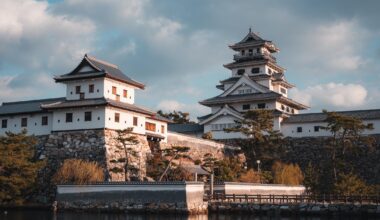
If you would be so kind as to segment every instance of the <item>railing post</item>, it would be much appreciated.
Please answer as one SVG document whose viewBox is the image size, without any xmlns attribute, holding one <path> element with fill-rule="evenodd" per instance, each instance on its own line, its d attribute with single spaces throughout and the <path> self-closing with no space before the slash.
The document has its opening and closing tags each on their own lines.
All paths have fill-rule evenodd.
<svg viewBox="0 0 380 220">
<path fill-rule="evenodd" d="M 233 202 L 235 202 L 235 194 L 233 194 Z"/>
</svg>

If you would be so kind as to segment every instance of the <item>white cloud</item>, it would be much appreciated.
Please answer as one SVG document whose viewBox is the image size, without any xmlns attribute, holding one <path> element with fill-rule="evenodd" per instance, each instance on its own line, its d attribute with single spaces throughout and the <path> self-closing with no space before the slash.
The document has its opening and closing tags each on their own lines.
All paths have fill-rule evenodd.
<svg viewBox="0 0 380 220">
<path fill-rule="evenodd" d="M 362 56 L 365 51 L 365 42 L 367 42 L 371 35 L 369 31 L 363 27 L 355 20 L 340 20 L 333 22 L 325 23 L 306 28 L 305 30 L 300 32 L 297 39 L 299 39 L 298 44 L 294 51 L 296 53 L 291 57 L 301 69 L 306 69 L 308 74 L 326 74 L 349 73 L 358 69 L 363 65 L 367 63 L 367 59 Z"/>
<path fill-rule="evenodd" d="M 168 100 L 163 100 L 157 105 L 157 109 L 162 110 L 165 112 L 179 111 L 186 112 L 191 112 L 190 116 L 191 120 L 196 120 L 197 116 L 201 116 L 209 113 L 209 108 L 202 106 L 198 104 L 187 104 L 179 102 L 175 100 L 170 100 L 166 99 Z"/>
<path fill-rule="evenodd" d="M 35 70 L 43 70 L 48 71 L 66 68 L 68 64 L 72 64 L 73 58 L 78 58 L 91 49 L 91 44 L 93 39 L 92 35 L 95 29 L 94 23 L 86 19 L 78 20 L 74 20 L 66 16 L 58 16 L 49 12 L 48 3 L 43 1 L 23 0 L 4 0 L 0 8 L 0 62 L 13 65 Z"/>
<path fill-rule="evenodd" d="M 322 84 L 308 87 L 303 90 L 298 89 L 294 89 L 290 92 L 290 96 L 295 99 L 310 106 L 314 109 L 319 108 L 321 109 L 326 108 L 349 108 L 361 106 L 365 104 L 367 100 L 367 91 L 362 85 L 358 84 L 327 83 L 329 84 Z"/>
</svg>

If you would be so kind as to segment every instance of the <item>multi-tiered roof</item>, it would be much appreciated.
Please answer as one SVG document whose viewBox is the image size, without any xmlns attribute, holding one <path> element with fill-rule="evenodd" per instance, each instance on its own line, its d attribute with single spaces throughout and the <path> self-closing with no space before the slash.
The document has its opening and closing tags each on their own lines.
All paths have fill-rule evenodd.
<svg viewBox="0 0 380 220">
<path fill-rule="evenodd" d="M 286 69 L 277 64 L 277 59 L 273 54 L 278 52 L 279 48 L 271 41 L 263 39 L 257 34 L 251 31 L 239 42 L 228 47 L 237 52 L 233 58 L 233 62 L 224 65 L 224 67 L 232 71 L 232 77 L 221 81 L 216 87 L 223 91 L 220 95 L 201 101 L 200 104 L 214 108 L 213 113 L 199 118 L 201 124 L 207 123 L 212 116 L 218 113 L 229 114 L 242 115 L 243 111 L 235 106 L 240 103 L 251 104 L 262 102 L 274 102 L 279 103 L 280 108 L 271 108 L 282 114 L 293 114 L 308 107 L 287 97 L 287 90 L 295 87 L 285 79 L 284 70 Z M 225 111 L 215 111 L 216 107 L 225 108 Z M 258 107 L 253 107 L 253 109 L 262 108 L 262 106 Z"/>
</svg>

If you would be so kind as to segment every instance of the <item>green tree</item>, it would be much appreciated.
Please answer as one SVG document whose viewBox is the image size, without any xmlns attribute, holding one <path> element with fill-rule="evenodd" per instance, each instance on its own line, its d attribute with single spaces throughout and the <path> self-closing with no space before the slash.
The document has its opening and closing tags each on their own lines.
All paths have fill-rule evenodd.
<svg viewBox="0 0 380 220">
<path fill-rule="evenodd" d="M 237 158 L 231 157 L 227 157 L 215 162 L 215 179 L 218 181 L 239 181 L 240 176 L 245 172 L 242 162 Z"/>
<path fill-rule="evenodd" d="M 187 154 L 190 149 L 189 147 L 177 146 L 170 146 L 172 147 L 162 150 L 164 160 L 165 168 L 158 181 L 162 181 L 164 177 L 169 173 L 167 172 L 173 168 L 173 167 L 176 168 L 180 166 L 181 164 L 181 160 L 185 158 L 190 159 L 191 159 L 189 155 Z M 175 160 L 179 160 L 179 164 L 174 163 Z"/>
<path fill-rule="evenodd" d="M 39 160 L 36 158 L 35 147 L 37 143 L 37 139 L 32 136 L 28 136 L 26 130 L 25 130 L 18 134 L 7 132 L 5 136 L 0 136 L 0 204 L 20 204 L 26 201 L 24 200 L 29 197 L 35 188 L 37 179 L 38 171 L 45 165 L 45 161 Z"/>
<path fill-rule="evenodd" d="M 250 168 L 254 168 L 257 160 L 263 161 L 264 169 L 266 165 L 269 169 L 274 160 L 278 159 L 279 148 L 280 148 L 283 142 L 282 134 L 273 128 L 274 118 L 272 110 L 249 110 L 244 115 L 243 120 L 239 121 L 236 121 L 236 126 L 229 129 L 225 129 L 226 132 L 239 132 L 248 137 L 244 140 L 242 140 L 240 144 L 247 158 L 247 161 Z"/>
<path fill-rule="evenodd" d="M 321 128 L 328 131 L 333 135 L 329 138 L 326 146 L 330 154 L 330 155 L 335 183 L 339 182 L 338 181 L 339 171 L 347 168 L 350 162 L 347 163 L 344 159 L 348 151 L 351 153 L 358 149 L 361 144 L 365 144 L 368 150 L 372 147 L 374 139 L 369 136 L 363 136 L 362 134 L 364 131 L 373 129 L 373 126 L 370 124 L 364 124 L 362 120 L 358 118 L 333 112 L 328 112 L 326 110 L 322 111 L 327 115 L 326 122 L 327 122 L 327 126 Z"/>
<path fill-rule="evenodd" d="M 190 121 L 189 114 L 190 116 L 190 114 L 186 112 L 179 111 L 175 111 L 167 113 L 165 113 L 161 110 L 157 111 L 157 114 L 170 120 L 174 122 L 172 123 L 179 124 L 192 124 L 196 122 Z"/>
<path fill-rule="evenodd" d="M 135 150 L 133 146 L 137 145 L 139 142 L 136 136 L 132 135 L 133 129 L 134 128 L 128 128 L 121 130 L 116 130 L 117 134 L 115 139 L 118 143 L 117 148 L 124 151 L 124 157 L 112 160 L 109 162 L 118 163 L 123 163 L 123 169 L 120 169 L 116 167 L 115 168 L 110 170 L 112 172 L 118 173 L 119 172 L 124 172 L 125 180 L 126 181 L 130 181 L 131 177 L 130 172 L 135 173 L 139 172 L 139 167 L 136 166 L 131 163 L 133 159 L 137 157 L 139 152 L 135 151 Z"/>
<path fill-rule="evenodd" d="M 104 172 L 103 168 L 99 166 L 96 162 L 87 161 L 78 159 L 68 159 L 64 161 L 64 162 L 53 177 L 53 182 L 56 184 L 63 184 L 68 183 L 81 185 L 96 182 L 100 182 L 104 181 Z"/>
</svg>

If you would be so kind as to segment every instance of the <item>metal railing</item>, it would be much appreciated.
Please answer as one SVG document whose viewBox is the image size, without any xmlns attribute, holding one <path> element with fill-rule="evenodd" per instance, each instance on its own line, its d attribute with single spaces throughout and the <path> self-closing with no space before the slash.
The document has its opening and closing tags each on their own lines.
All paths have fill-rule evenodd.
<svg viewBox="0 0 380 220">
<path fill-rule="evenodd" d="M 319 203 L 328 204 L 373 204 L 380 205 L 380 195 L 352 195 L 348 196 L 342 195 L 264 195 L 224 194 L 214 194 L 210 201 L 212 202 L 229 203 L 243 203 L 266 204 L 315 204 L 321 204 Z"/>
</svg>

